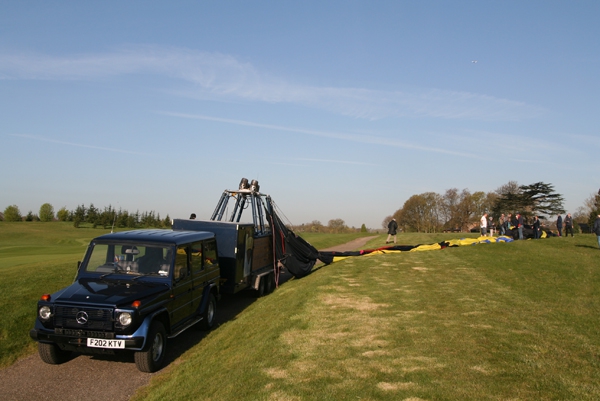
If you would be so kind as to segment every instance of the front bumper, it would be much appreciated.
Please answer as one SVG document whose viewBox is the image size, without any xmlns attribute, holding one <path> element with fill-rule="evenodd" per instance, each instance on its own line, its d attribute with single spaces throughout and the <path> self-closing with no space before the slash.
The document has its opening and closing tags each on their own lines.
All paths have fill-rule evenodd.
<svg viewBox="0 0 600 401">
<path fill-rule="evenodd" d="M 145 341 L 145 337 L 135 336 L 115 335 L 114 333 L 102 332 L 90 332 L 81 330 L 53 329 L 36 328 L 30 330 L 29 335 L 33 340 L 44 343 L 55 343 L 62 349 L 75 351 L 83 353 L 98 353 L 119 351 L 124 349 L 108 349 L 87 347 L 87 338 L 95 338 L 121 340 L 125 341 L 125 350 L 139 351 L 143 348 Z"/>
</svg>

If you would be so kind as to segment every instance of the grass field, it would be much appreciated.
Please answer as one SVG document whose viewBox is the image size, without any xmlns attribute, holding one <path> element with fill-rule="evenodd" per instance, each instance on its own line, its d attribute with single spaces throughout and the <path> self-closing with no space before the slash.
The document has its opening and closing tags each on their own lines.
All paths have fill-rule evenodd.
<svg viewBox="0 0 600 401">
<path fill-rule="evenodd" d="M 255 302 L 234 320 L 218 328 L 152 380 L 151 385 L 139 391 L 134 400 L 191 399 L 216 400 L 594 400 L 600 399 L 600 333 L 598 327 L 600 307 L 600 276 L 598 265 L 600 254 L 591 235 L 577 237 L 478 245 L 433 251 L 354 257 L 319 269 L 306 278 L 289 282 L 272 294 Z M 400 235 L 402 244 L 426 243 L 427 235 Z M 382 245 L 385 236 L 370 244 L 372 248 Z M 443 238 L 436 235 L 428 237 L 436 242 Z"/>
<path fill-rule="evenodd" d="M 354 257 L 319 268 L 306 278 L 289 281 L 272 294 L 252 303 L 234 319 L 223 324 L 154 377 L 148 387 L 140 389 L 132 399 L 277 400 L 600 400 L 600 331 L 598 323 L 600 312 L 600 255 L 594 235 L 580 235 L 573 238 L 555 238 L 469 246 L 432 251 Z M 37 297 L 72 282 L 76 261 L 80 259 L 87 239 L 102 233 L 98 230 L 77 230 L 65 226 L 57 233 L 40 223 L 39 232 L 8 232 L 6 223 L 0 223 L 0 309 L 9 324 L 1 326 L 0 353 L 4 366 L 33 351 L 36 345 L 26 334 L 33 324 Z M 425 244 L 458 237 L 454 234 L 400 234 L 399 244 Z M 307 241 L 322 249 L 354 238 L 344 238 L 339 242 L 329 236 L 306 236 Z M 39 245 L 47 246 L 48 262 L 44 264 L 43 253 L 32 252 L 30 263 L 24 253 Z M 385 235 L 381 235 L 364 248 L 384 246 Z M 17 223 L 19 229 L 31 223 Z"/>
<path fill-rule="evenodd" d="M 87 245 L 91 238 L 108 232 L 111 230 L 93 229 L 75 229 L 72 223 L 60 223 L 22 222 L 16 223 L 0 222 L 0 315 L 2 319 L 0 326 L 0 367 L 7 366 L 21 357 L 37 350 L 37 344 L 30 339 L 28 333 L 34 324 L 37 300 L 44 293 L 51 293 L 73 282 L 76 271 L 77 261 L 81 260 Z"/>
</svg>

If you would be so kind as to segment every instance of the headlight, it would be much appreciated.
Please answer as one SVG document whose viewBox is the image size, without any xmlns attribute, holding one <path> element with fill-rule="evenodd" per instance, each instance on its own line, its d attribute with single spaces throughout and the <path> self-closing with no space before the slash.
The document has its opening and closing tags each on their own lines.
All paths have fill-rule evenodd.
<svg viewBox="0 0 600 401">
<path fill-rule="evenodd" d="M 123 312 L 119 314 L 118 319 L 119 323 L 124 327 L 129 326 L 132 322 L 132 317 L 131 313 L 127 312 Z"/>
<path fill-rule="evenodd" d="M 51 308 L 48 306 L 42 306 L 39 310 L 39 316 L 41 320 L 46 321 L 50 319 L 52 315 Z"/>
</svg>

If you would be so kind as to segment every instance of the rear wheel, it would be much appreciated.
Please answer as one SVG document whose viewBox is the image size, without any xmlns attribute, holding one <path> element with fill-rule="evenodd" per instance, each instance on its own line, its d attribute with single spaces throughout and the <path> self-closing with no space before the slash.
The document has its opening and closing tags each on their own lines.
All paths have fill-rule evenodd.
<svg viewBox="0 0 600 401">
<path fill-rule="evenodd" d="M 70 358 L 71 352 L 62 350 L 57 344 L 53 343 L 38 343 L 38 351 L 42 361 L 48 364 L 61 364 L 65 362 Z"/>
<path fill-rule="evenodd" d="M 274 275 L 275 274 L 271 273 L 263 277 L 263 280 L 265 280 L 265 294 L 270 294 L 274 289 L 275 288 Z"/>
<path fill-rule="evenodd" d="M 212 292 L 209 296 L 208 304 L 202 316 L 203 318 L 201 322 L 201 326 L 203 330 L 211 330 L 214 326 L 217 308 L 216 303 L 216 298 Z"/>
<path fill-rule="evenodd" d="M 166 332 L 162 323 L 155 320 L 151 325 L 149 332 L 148 331 L 147 343 L 144 350 L 136 352 L 134 356 L 135 362 L 139 371 L 150 373 L 155 372 L 161 368 L 165 358 L 166 348 Z"/>
</svg>

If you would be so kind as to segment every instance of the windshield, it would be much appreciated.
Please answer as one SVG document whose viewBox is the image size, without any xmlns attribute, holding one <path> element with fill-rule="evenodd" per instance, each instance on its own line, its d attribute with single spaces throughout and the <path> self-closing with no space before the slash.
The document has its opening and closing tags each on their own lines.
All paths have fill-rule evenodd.
<svg viewBox="0 0 600 401">
<path fill-rule="evenodd" d="M 121 273 L 137 275 L 145 275 L 168 276 L 171 267 L 172 257 L 172 253 L 170 247 L 124 244 L 94 244 L 91 250 L 87 263 L 84 267 L 86 272 L 109 273 Z"/>
</svg>

